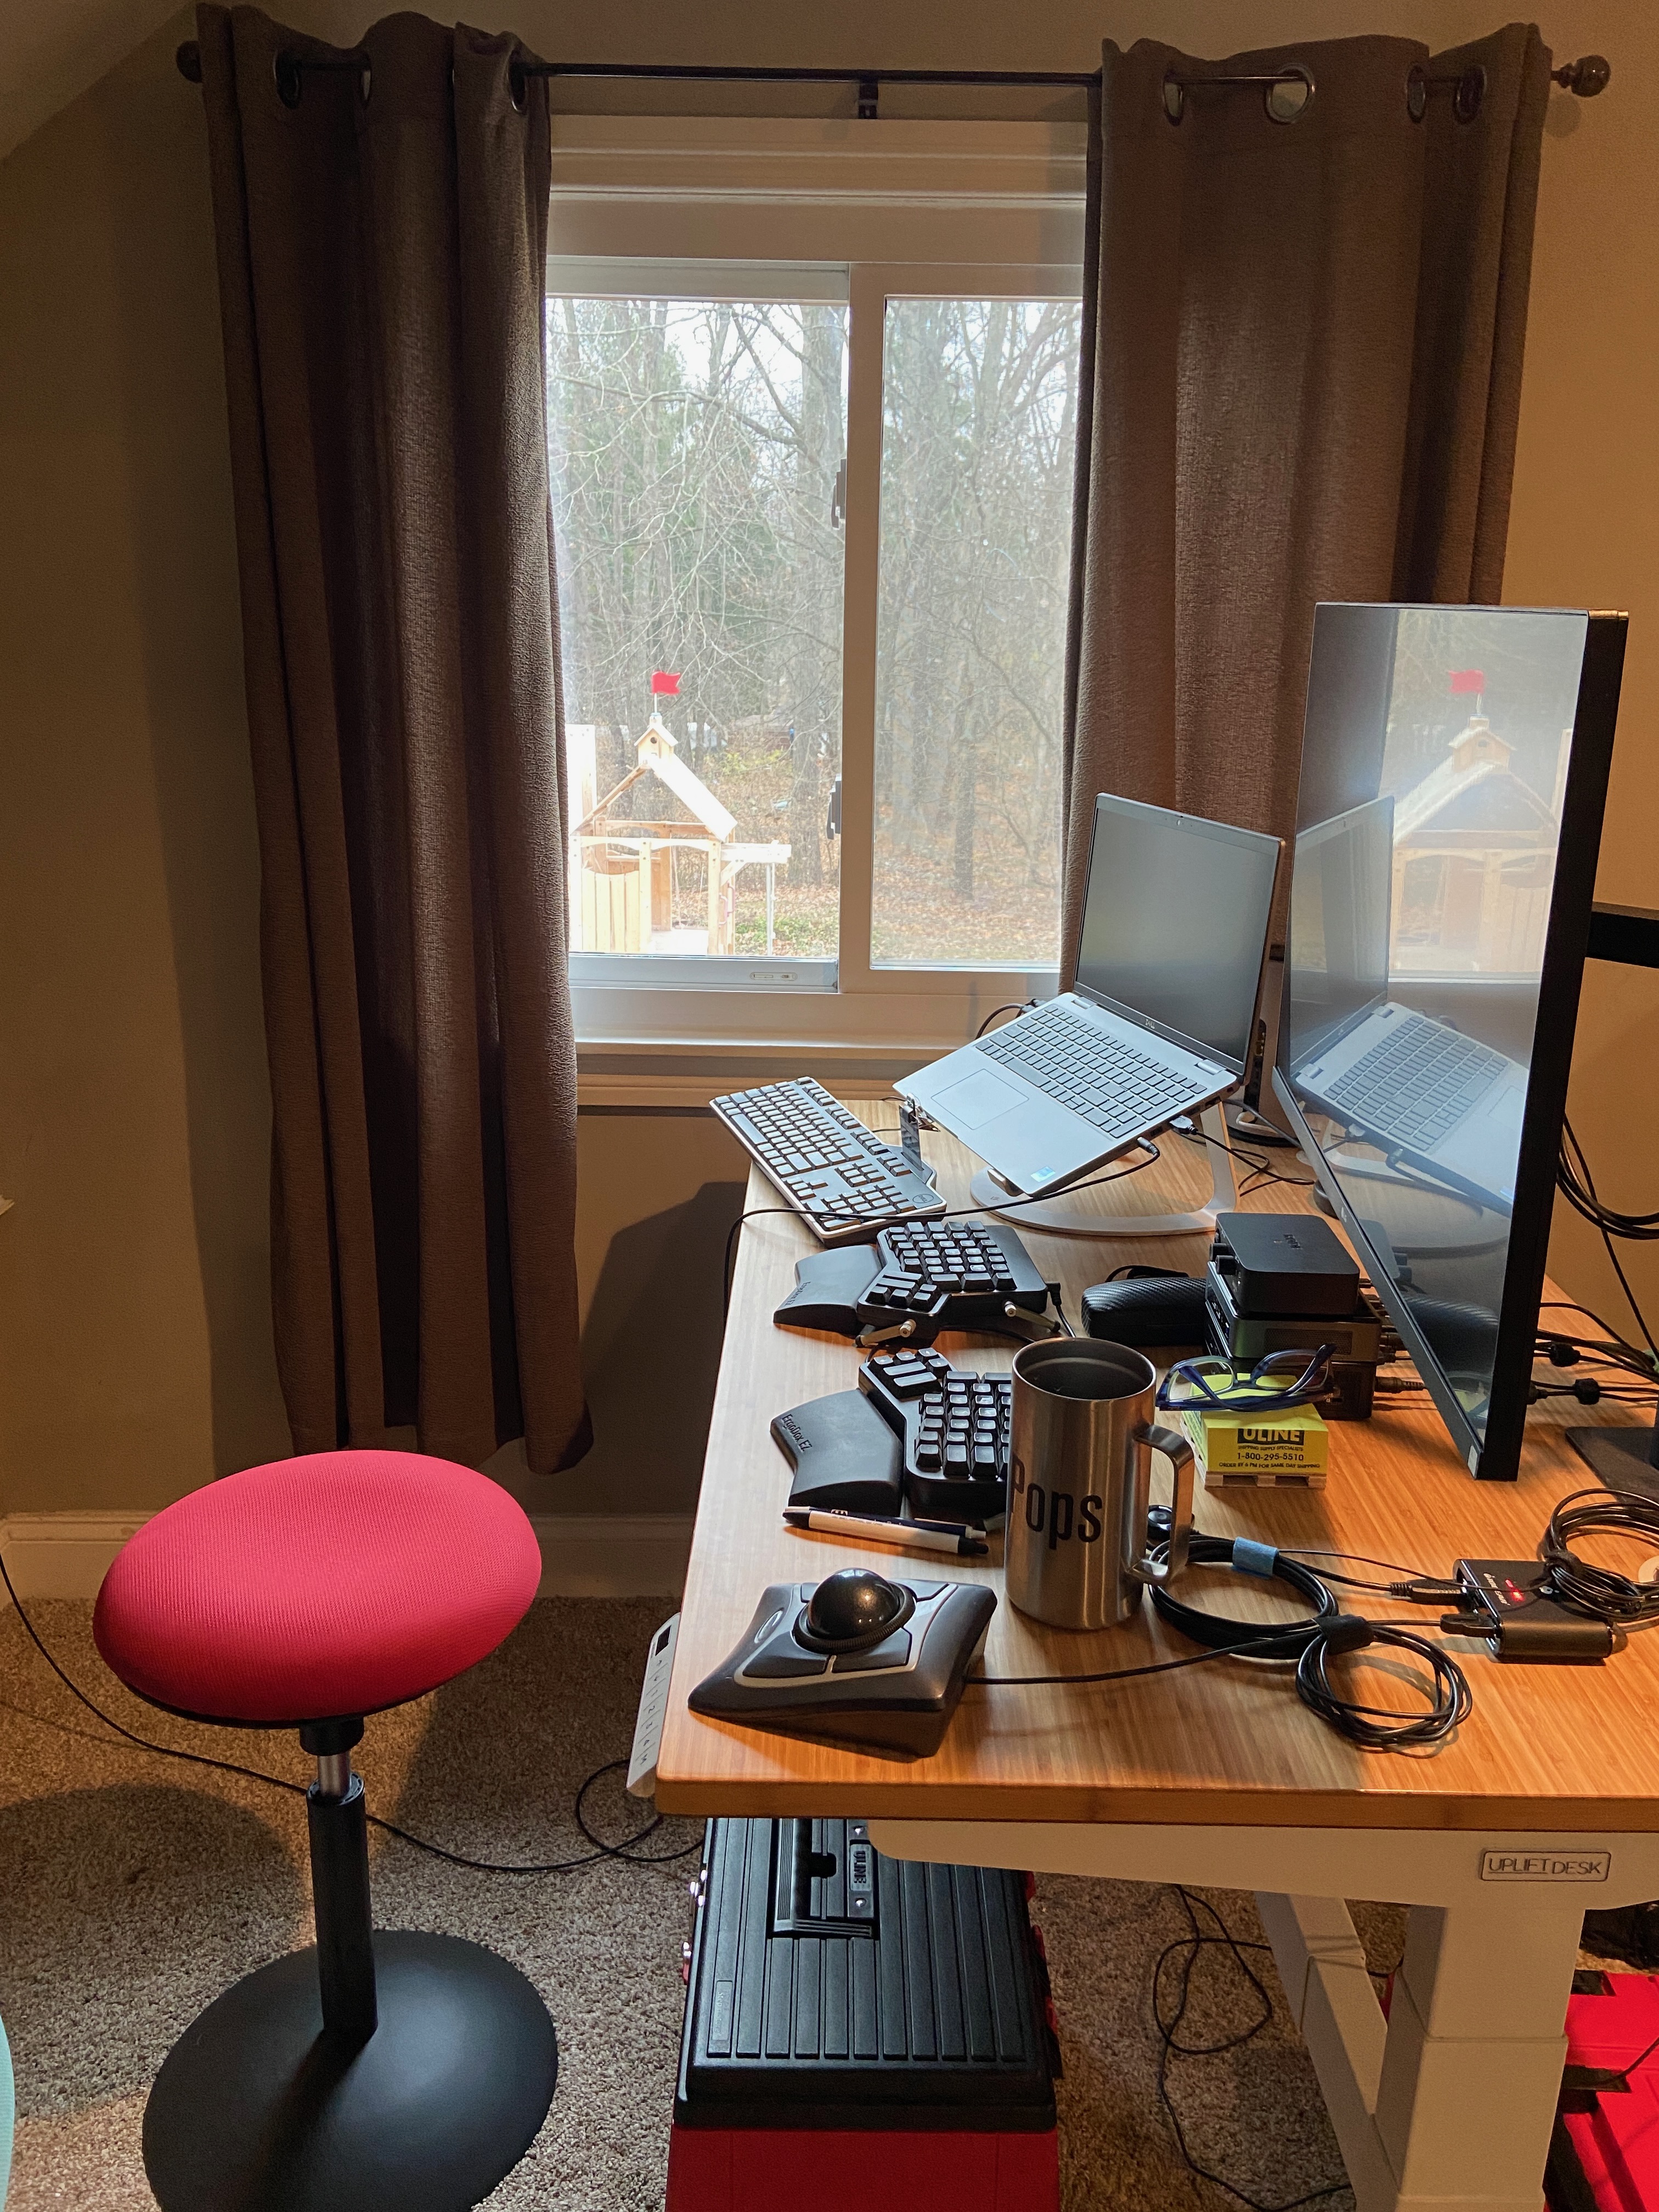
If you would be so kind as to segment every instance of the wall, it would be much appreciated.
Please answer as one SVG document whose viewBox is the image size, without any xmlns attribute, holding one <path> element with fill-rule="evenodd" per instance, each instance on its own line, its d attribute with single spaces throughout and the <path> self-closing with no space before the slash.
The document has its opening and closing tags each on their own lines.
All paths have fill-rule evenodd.
<svg viewBox="0 0 1659 2212">
<path fill-rule="evenodd" d="M 266 1286 L 268 1114 L 256 975 L 256 877 L 205 166 L 198 99 L 174 74 L 172 47 L 192 28 L 183 13 L 0 163 L 0 1190 L 18 1203 L 0 1222 L 0 1509 L 151 1505 L 286 1443 L 270 1352 Z M 1593 106 L 1555 97 L 1546 149 L 1508 582 L 1511 599 L 1626 606 L 1634 629 L 1601 896 L 1659 906 L 1651 835 L 1659 777 L 1649 736 L 1659 702 L 1659 483 L 1651 364 L 1659 339 L 1658 21 L 1646 9 L 1564 0 L 1542 25 L 1559 57 L 1607 52 L 1614 82 Z M 720 1134 L 699 1117 L 583 1116 L 581 1237 L 589 1364 L 606 1441 L 544 1504 L 667 1510 L 688 1498 L 717 1322 L 718 1261 L 738 1162 Z M 1498 11 L 1462 0 L 1116 0 L 1090 11 L 1054 0 L 809 9 L 800 0 L 713 0 L 696 12 L 619 0 L 586 35 L 594 58 L 1087 69 L 1102 36 L 1163 35 L 1204 54 L 1284 39 L 1389 28 L 1444 46 L 1491 27 Z M 1659 979 L 1592 973 L 1575 1065 L 1573 1116 L 1612 1196 L 1650 1205 Z M 1557 1272 L 1592 1304 L 1615 1299 L 1605 1257 L 1571 1221 L 1555 1237 Z M 542 52 L 570 52 L 568 11 L 548 0 L 506 0 L 472 18 L 513 22 Z M 349 40 L 366 12 L 326 3 L 289 11 L 302 27 Z M 1632 1269 L 1659 1310 L 1659 1259 L 1638 1251 Z M 653 1407 L 635 1385 L 641 1374 L 661 1380 Z"/>
</svg>

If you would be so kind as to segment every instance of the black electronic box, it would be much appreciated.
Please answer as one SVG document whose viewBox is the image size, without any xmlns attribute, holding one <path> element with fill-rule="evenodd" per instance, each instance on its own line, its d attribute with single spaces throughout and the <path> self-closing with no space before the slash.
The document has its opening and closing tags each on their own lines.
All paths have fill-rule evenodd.
<svg viewBox="0 0 1659 2212">
<path fill-rule="evenodd" d="M 1205 1281 L 1206 1319 L 1210 1349 L 1241 1365 L 1252 1366 L 1271 1352 L 1332 1346 L 1331 1396 L 1320 1403 L 1326 1419 L 1366 1419 L 1372 1412 L 1376 1364 L 1384 1353 L 1386 1324 L 1362 1291 L 1358 1267 L 1328 1224 L 1316 1216 L 1257 1214 L 1219 1212 Z"/>
<path fill-rule="evenodd" d="M 1014 1871 L 893 1861 L 877 1851 L 857 1820 L 720 1818 L 707 1825 L 674 2113 L 677 2125 L 689 2128 L 1019 2133 L 1053 2130 L 1058 2052 L 1047 2014 L 1047 1971 L 1030 1925 L 1024 1877 Z"/>
</svg>

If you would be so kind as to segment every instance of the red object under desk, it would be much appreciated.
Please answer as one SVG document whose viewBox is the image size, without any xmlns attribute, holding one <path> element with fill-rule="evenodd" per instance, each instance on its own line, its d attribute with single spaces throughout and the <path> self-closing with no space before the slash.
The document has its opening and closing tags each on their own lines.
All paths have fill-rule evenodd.
<svg viewBox="0 0 1659 2212">
<path fill-rule="evenodd" d="M 786 2204 L 856 2206 L 859 2212 L 1059 2212 L 1057 2139 L 1054 2132 L 984 2134 L 946 2131 L 835 2132 L 676 2127 L 672 2135 L 665 2212 L 774 2212 Z"/>
<path fill-rule="evenodd" d="M 1630 2090 L 1598 2093 L 1591 2112 L 1564 2114 L 1565 2124 L 1601 2212 L 1659 2212 L 1659 2050 L 1656 2050 L 1630 2075 Z M 1659 1977 L 1620 1972 L 1608 1976 L 1609 1994 L 1574 1996 L 1569 2001 L 1566 2018 L 1569 2064 L 1623 2069 L 1659 2036 Z"/>
</svg>

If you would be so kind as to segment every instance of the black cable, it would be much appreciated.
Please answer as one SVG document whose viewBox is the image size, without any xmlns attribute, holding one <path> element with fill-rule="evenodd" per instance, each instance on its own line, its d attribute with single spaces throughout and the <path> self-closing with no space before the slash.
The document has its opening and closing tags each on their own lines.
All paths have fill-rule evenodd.
<svg viewBox="0 0 1659 2212">
<path fill-rule="evenodd" d="M 582 1809 L 587 1792 L 604 1775 L 629 1763 L 618 1759 L 593 1770 L 579 1786 L 574 1804 L 575 1820 L 585 1838 L 597 1847 L 592 1852 L 571 1860 L 533 1864 L 493 1863 L 456 1853 L 371 1812 L 364 1815 L 369 1824 L 426 1853 L 466 1869 L 504 1875 L 544 1875 L 575 1870 L 611 1857 L 633 1864 L 667 1863 L 701 1848 L 701 1839 L 673 1853 L 639 1855 L 634 1848 L 663 1825 L 664 1816 L 659 1814 L 622 1844 L 605 1844 L 588 1826 Z M 0 1576 L 15 1613 L 40 1655 L 73 1697 L 107 1728 L 137 1748 L 149 1753 L 230 1773 L 304 1798 L 309 1786 L 229 1760 L 153 1742 L 134 1733 L 106 1712 L 73 1680 L 41 1638 L 21 1602 L 3 1559 L 0 1554 Z"/>
<path fill-rule="evenodd" d="M 1555 1506 L 1538 1548 L 1546 1570 L 1540 1591 L 1563 1605 L 1612 1626 L 1630 1629 L 1659 1622 L 1659 1583 L 1639 1583 L 1615 1570 L 1598 1566 L 1581 1558 L 1573 1545 L 1587 1534 L 1613 1534 L 1639 1539 L 1651 1546 L 1659 1542 L 1659 1499 L 1638 1492 L 1596 1486 L 1571 1494 Z"/>
<path fill-rule="evenodd" d="M 1427 1664 L 1435 1686 L 1428 1711 L 1407 1717 L 1390 1709 L 1369 1707 L 1343 1695 L 1330 1681 L 1328 1662 L 1332 1651 L 1328 1638 L 1312 1637 L 1297 1662 L 1297 1688 L 1304 1702 L 1347 1740 L 1370 1751 L 1398 1751 L 1437 1744 L 1450 1735 L 1473 1711 L 1473 1700 L 1467 1678 L 1456 1660 L 1413 1629 L 1388 1623 L 1370 1623 L 1370 1642 L 1410 1651 Z"/>
<path fill-rule="evenodd" d="M 1158 2084 L 1160 2100 L 1170 2119 L 1182 2157 L 1191 2172 L 1228 2194 L 1254 2212 L 1291 2212 L 1347 2190 L 1347 2179 L 1311 2191 L 1294 2199 L 1273 2204 L 1255 2197 L 1218 2172 L 1200 2164 L 1193 2154 L 1183 2124 L 1169 2087 L 1170 2063 L 1173 2057 L 1208 2057 L 1236 2050 L 1253 2039 L 1273 2018 L 1273 2004 L 1267 1988 L 1244 1955 L 1247 1951 L 1267 1952 L 1269 1945 L 1237 1940 L 1210 1899 L 1196 1897 L 1182 1885 L 1172 1885 L 1186 1912 L 1191 1934 L 1164 1947 L 1153 1965 L 1152 1995 L 1153 2018 L 1160 2039 Z M 1255 1993 L 1254 2017 L 1247 2026 L 1212 2043 L 1183 2042 L 1179 2035 L 1190 2002 L 1193 1970 L 1201 1953 L 1208 1948 L 1225 1949 Z M 1166 1966 L 1177 1954 L 1182 1954 L 1176 2006 L 1166 2020 L 1163 2001 Z M 1212 1916 L 1221 1933 L 1210 1936 L 1200 1929 L 1196 1908 L 1200 1906 Z"/>
<path fill-rule="evenodd" d="M 1036 1008 L 1038 1001 L 1034 998 L 1024 1002 L 1008 1002 L 992 1010 L 975 1032 L 973 1042 L 977 1042 L 985 1036 L 992 1023 L 1002 1013 L 1012 1013 L 1018 1015 Z"/>
<path fill-rule="evenodd" d="M 1474 1703 L 1467 1678 L 1456 1660 L 1419 1634 L 1415 1623 L 1376 1622 L 1333 1608 L 1313 1621 L 1256 1632 L 1180 1658 L 1128 1668 L 1030 1677 L 969 1676 L 967 1686 L 1024 1686 L 1095 1684 L 1158 1674 L 1225 1657 L 1288 1658 L 1285 1644 L 1299 1638 L 1295 1661 L 1297 1693 L 1311 1711 L 1364 1750 L 1409 1751 L 1443 1741 L 1470 1715 Z M 1343 1695 L 1330 1681 L 1329 1659 L 1363 1650 L 1375 1642 L 1410 1651 L 1425 1662 L 1432 1681 L 1427 1710 L 1413 1717 L 1369 1706 Z M 1160 1613 L 1167 1612 L 1155 1588 L 1154 1602 Z M 1425 1602 L 1445 1603 L 1443 1595 Z"/>
<path fill-rule="evenodd" d="M 1194 1121 L 1188 1125 L 1175 1124 L 1180 1135 L 1228 1152 L 1235 1159 L 1244 1163 L 1248 1171 L 1245 1182 L 1238 1187 L 1240 1198 L 1252 1194 L 1252 1188 L 1266 1182 L 1298 1188 L 1316 1188 L 1317 1178 L 1304 1178 L 1281 1174 L 1264 1159 L 1258 1158 L 1254 1162 L 1240 1145 L 1217 1140 Z"/>
<path fill-rule="evenodd" d="M 1659 1240 L 1659 1214 L 1636 1215 L 1610 1208 L 1599 1198 L 1587 1158 L 1568 1120 L 1564 1116 L 1558 1154 L 1557 1183 L 1571 1206 L 1597 1229 L 1611 1264 L 1650 1352 L 1659 1364 L 1659 1345 L 1650 1328 L 1615 1249 L 1614 1237 L 1628 1241 Z"/>
</svg>

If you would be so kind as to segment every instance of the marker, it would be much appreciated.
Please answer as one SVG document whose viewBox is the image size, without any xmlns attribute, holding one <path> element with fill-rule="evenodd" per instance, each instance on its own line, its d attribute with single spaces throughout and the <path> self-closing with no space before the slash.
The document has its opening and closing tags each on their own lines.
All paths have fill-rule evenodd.
<svg viewBox="0 0 1659 2212">
<path fill-rule="evenodd" d="M 989 1548 L 983 1528 L 948 1522 L 890 1521 L 863 1517 L 842 1510 L 786 1507 L 781 1516 L 787 1525 L 807 1532 L 872 1540 L 898 1547 L 966 1557 L 987 1555 Z"/>
</svg>

